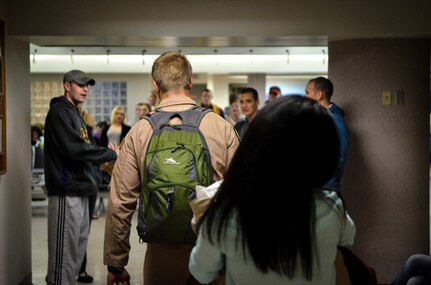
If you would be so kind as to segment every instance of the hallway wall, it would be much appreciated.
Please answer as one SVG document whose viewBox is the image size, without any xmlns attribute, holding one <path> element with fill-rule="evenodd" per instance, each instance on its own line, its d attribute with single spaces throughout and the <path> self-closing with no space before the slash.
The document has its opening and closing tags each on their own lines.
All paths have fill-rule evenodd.
<svg viewBox="0 0 431 285">
<path fill-rule="evenodd" d="M 0 178 L 0 284 L 26 284 L 31 273 L 30 221 L 30 176 L 30 143 L 29 46 L 16 38 L 29 41 L 33 39 L 53 43 L 140 46 L 140 39 L 166 46 L 177 46 L 176 37 L 185 37 L 190 45 L 239 45 L 238 37 L 246 37 L 251 46 L 262 43 L 255 37 L 275 37 L 267 44 L 282 45 L 306 40 L 308 44 L 319 44 L 328 38 L 418 37 L 431 35 L 431 21 L 429 21 L 430 1 L 420 1 L 410 4 L 397 0 L 390 3 L 375 1 L 343 1 L 330 0 L 321 5 L 311 1 L 276 0 L 253 3 L 244 0 L 236 1 L 137 1 L 131 0 L 77 1 L 72 8 L 69 2 L 49 0 L 43 1 L 0 0 L 0 18 L 7 19 L 7 29 L 10 35 L 6 38 L 7 78 L 8 172 Z M 346 172 L 346 181 L 354 182 L 347 198 L 353 215 L 357 220 L 360 233 L 358 237 L 358 254 L 377 267 L 379 275 L 387 281 L 408 254 L 428 249 L 423 245 L 429 234 L 419 236 L 416 244 L 407 244 L 413 234 L 418 233 L 412 225 L 418 223 L 424 231 L 428 231 L 428 212 L 414 221 L 409 215 L 405 220 L 401 215 L 402 211 L 416 213 L 413 204 L 422 211 L 428 201 L 423 193 L 426 189 L 428 149 L 427 142 L 429 126 L 424 126 L 425 114 L 428 107 L 428 95 L 418 82 L 400 86 L 406 93 L 404 109 L 381 110 L 378 103 L 382 89 L 396 89 L 399 78 L 382 77 L 402 55 L 411 53 L 409 47 L 403 44 L 399 53 L 375 56 L 369 67 L 381 66 L 382 70 L 374 69 L 376 77 L 364 81 L 368 71 L 362 58 L 355 57 L 374 45 L 365 46 L 350 44 L 340 48 L 336 43 L 330 45 L 329 75 L 337 86 L 335 99 L 345 106 L 353 134 L 351 154 Z M 418 62 L 413 57 L 411 61 L 424 70 L 429 93 L 429 59 Z M 396 245 L 408 246 L 405 250 L 389 247 L 397 256 L 382 250 L 397 238 Z M 409 75 L 416 65 L 398 65 L 400 72 Z M 382 55 L 386 54 L 386 49 L 372 50 Z M 370 223 L 363 218 L 372 213 Z M 406 235 L 400 233 L 401 228 L 412 234 Z M 416 191 L 418 195 L 408 196 L 409 191 Z M 344 71 L 334 75 L 335 68 Z M 401 120 L 397 112 L 406 114 Z M 368 116 L 362 116 L 361 111 L 367 111 Z M 384 263 L 394 256 L 394 262 Z M 402 133 L 394 132 L 401 126 Z M 388 50 L 397 50 L 391 45 Z M 398 167 L 385 167 L 392 164 Z M 376 137 L 383 139 L 374 141 Z"/>
<path fill-rule="evenodd" d="M 7 174 L 0 176 L 0 227 L 1 231 L 0 240 L 0 284 L 31 284 L 31 198 L 30 179 L 31 175 L 30 168 L 30 93 L 29 53 L 28 44 L 10 37 L 6 34 L 5 60 L 6 68 L 6 103 L 7 137 Z M 0 0 L 0 19 L 6 20 L 6 26 L 8 27 L 7 15 L 5 13 L 5 0 Z"/>
<path fill-rule="evenodd" d="M 410 255 L 416 253 L 429 254 L 429 142 L 430 70 L 430 44 L 428 40 L 379 39 L 381 40 L 363 40 L 335 41 L 329 43 L 329 66 L 328 75 L 334 84 L 333 101 L 342 106 L 346 113 L 346 122 L 350 130 L 350 149 L 345 172 L 343 193 L 346 199 L 348 210 L 357 225 L 357 234 L 354 249 L 358 255 L 376 269 L 379 283 L 389 283 Z M 386 90 L 394 92 L 398 90 L 404 91 L 404 105 L 396 105 L 393 97 L 391 106 L 382 106 L 382 92 Z"/>
</svg>

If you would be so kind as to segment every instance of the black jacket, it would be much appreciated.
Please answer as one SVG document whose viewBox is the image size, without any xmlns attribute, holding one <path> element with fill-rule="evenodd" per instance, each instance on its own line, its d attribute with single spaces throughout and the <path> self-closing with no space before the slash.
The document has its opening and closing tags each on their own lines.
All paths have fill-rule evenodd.
<svg viewBox="0 0 431 285">
<path fill-rule="evenodd" d="M 249 126 L 249 122 L 246 117 L 245 120 L 241 120 L 236 123 L 234 127 L 238 134 L 240 138 L 240 139 L 244 139 L 243 138 Z"/>
<path fill-rule="evenodd" d="M 77 108 L 63 96 L 51 99 L 50 108 L 46 118 L 45 125 L 44 158 L 45 180 L 48 196 L 56 196 L 60 195 L 71 196 L 87 196 L 93 194 L 97 189 L 97 183 L 92 164 L 99 164 L 116 159 L 116 153 L 108 148 L 101 148 L 91 144 L 86 126 Z"/>
<path fill-rule="evenodd" d="M 103 128 L 101 133 L 99 145 L 103 147 L 107 147 L 109 142 L 108 140 L 107 133 L 111 125 L 107 125 L 107 126 Z M 131 127 L 123 123 L 122 125 L 120 139 L 120 144 L 122 141 L 130 130 L 131 128 Z"/>
</svg>

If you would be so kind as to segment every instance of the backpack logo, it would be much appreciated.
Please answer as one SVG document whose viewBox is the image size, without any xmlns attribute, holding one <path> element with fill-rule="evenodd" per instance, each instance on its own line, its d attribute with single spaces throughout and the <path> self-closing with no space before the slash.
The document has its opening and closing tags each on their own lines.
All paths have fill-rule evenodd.
<svg viewBox="0 0 431 285">
<path fill-rule="evenodd" d="M 168 165 L 180 165 L 181 163 L 176 161 L 176 160 L 171 157 L 168 158 L 163 161 L 163 164 Z"/>
</svg>

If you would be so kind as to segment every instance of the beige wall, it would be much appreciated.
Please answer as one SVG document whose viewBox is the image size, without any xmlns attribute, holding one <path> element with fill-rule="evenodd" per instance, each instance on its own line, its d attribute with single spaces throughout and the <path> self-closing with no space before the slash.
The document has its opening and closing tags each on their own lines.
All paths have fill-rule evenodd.
<svg viewBox="0 0 431 285">
<path fill-rule="evenodd" d="M 328 75 L 335 85 L 333 100 L 345 109 L 347 124 L 350 130 L 350 147 L 344 179 L 343 190 L 349 211 L 357 226 L 357 234 L 354 251 L 377 270 L 379 282 L 384 283 L 390 282 L 410 255 L 416 253 L 429 254 L 429 164 L 430 46 L 428 40 L 353 40 L 329 42 L 329 68 Z M 393 91 L 400 90 L 404 91 L 404 105 L 381 106 L 382 92 L 386 90 Z"/>
<path fill-rule="evenodd" d="M 229 105 L 229 84 L 236 84 L 241 83 L 246 84 L 247 82 L 247 76 L 239 77 L 240 76 L 235 77 L 226 75 L 215 75 L 213 76 L 214 88 L 214 102 L 218 105 L 222 107 L 228 107 Z"/>
<path fill-rule="evenodd" d="M 28 44 L 6 36 L 6 102 L 7 136 L 7 174 L 0 176 L 0 227 L 1 231 L 0 240 L 0 284 L 31 284 L 31 220 L 30 155 L 30 99 L 29 95 L 30 75 L 28 57 Z M 4 9 L 5 1 L 0 0 L 0 18 L 5 19 Z"/>
</svg>

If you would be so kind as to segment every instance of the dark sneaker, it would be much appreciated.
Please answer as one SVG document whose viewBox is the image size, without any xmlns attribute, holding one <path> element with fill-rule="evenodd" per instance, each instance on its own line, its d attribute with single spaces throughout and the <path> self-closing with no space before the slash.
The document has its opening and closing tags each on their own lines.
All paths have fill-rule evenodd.
<svg viewBox="0 0 431 285">
<path fill-rule="evenodd" d="M 86 272 L 81 272 L 83 273 L 80 273 L 78 278 L 77 281 L 81 283 L 92 283 L 93 281 L 93 277 L 91 276 Z"/>
</svg>

